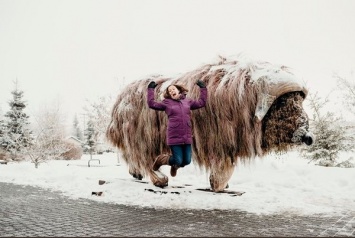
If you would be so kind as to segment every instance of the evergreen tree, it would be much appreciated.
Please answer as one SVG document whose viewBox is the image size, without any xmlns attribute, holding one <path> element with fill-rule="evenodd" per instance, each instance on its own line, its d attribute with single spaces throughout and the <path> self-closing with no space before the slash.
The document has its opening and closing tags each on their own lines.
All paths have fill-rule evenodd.
<svg viewBox="0 0 355 238">
<path fill-rule="evenodd" d="M 87 128 L 85 132 L 86 141 L 85 142 L 86 147 L 89 151 L 90 155 L 95 151 L 95 146 L 97 141 L 96 140 L 96 135 L 97 137 L 95 130 L 93 121 L 90 118 L 87 124 Z"/>
<path fill-rule="evenodd" d="M 83 140 L 83 137 L 82 132 L 79 126 L 79 122 L 77 116 L 78 115 L 75 115 L 73 123 L 73 133 L 76 138 L 80 140 Z"/>
<path fill-rule="evenodd" d="M 339 152 L 342 151 L 347 151 L 351 150 L 351 143 L 348 142 L 353 139 L 344 132 L 348 129 L 346 125 L 345 126 L 341 117 L 336 117 L 334 113 L 327 111 L 325 115 L 321 114 L 321 110 L 328 102 L 327 98 L 322 103 L 316 93 L 315 95 L 309 95 L 308 97 L 310 104 L 312 110 L 313 108 L 313 117 L 310 124 L 311 129 L 314 134 L 316 138 L 314 143 L 310 146 L 305 147 L 302 153 L 305 157 L 319 162 L 319 165 L 330 166 L 334 166 Z"/>
<path fill-rule="evenodd" d="M 13 99 L 9 102 L 10 110 L 5 114 L 6 120 L 4 124 L 6 135 L 3 140 L 2 144 L 6 151 L 10 152 L 13 158 L 15 158 L 23 152 L 23 150 L 31 145 L 33 140 L 32 133 L 29 128 L 29 116 L 23 111 L 26 107 L 25 101 L 23 99 L 23 91 L 20 91 L 17 86 L 17 80 L 15 83 L 15 89 L 10 93 L 13 95 Z"/>
<path fill-rule="evenodd" d="M 0 120 L 0 150 L 3 149 L 7 148 L 6 147 L 6 142 L 5 144 L 6 139 L 7 138 L 5 138 L 7 134 L 6 131 L 6 126 L 4 121 L 1 117 Z"/>
</svg>

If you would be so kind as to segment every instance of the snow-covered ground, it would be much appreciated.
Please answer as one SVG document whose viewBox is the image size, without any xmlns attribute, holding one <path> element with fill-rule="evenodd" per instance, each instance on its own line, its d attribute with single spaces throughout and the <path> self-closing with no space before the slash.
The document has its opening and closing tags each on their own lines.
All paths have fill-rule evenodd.
<svg viewBox="0 0 355 238">
<path fill-rule="evenodd" d="M 192 164 L 178 171 L 177 177 L 170 177 L 168 166 L 164 166 L 160 169 L 169 176 L 169 187 L 164 189 L 153 186 L 149 180 L 143 178 L 148 184 L 134 182 L 123 160 L 118 160 L 116 154 L 110 153 L 99 155 L 93 155 L 92 159 L 100 159 L 91 161 L 88 168 L 89 155 L 84 155 L 81 160 L 69 161 L 50 161 L 42 163 L 37 170 L 32 162 L 11 162 L 6 165 L 0 165 L 0 182 L 6 182 L 25 185 L 31 185 L 63 192 L 63 194 L 74 198 L 86 198 L 101 202 L 160 208 L 187 209 L 237 209 L 258 214 L 266 214 L 281 213 L 307 215 L 320 213 L 329 214 L 337 214 L 355 210 L 355 168 L 322 167 L 310 163 L 306 160 L 301 158 L 297 152 L 290 152 L 280 156 L 270 155 L 261 159 L 255 159 L 250 165 L 240 165 L 236 168 L 233 176 L 229 182 L 229 189 L 246 192 L 241 196 L 233 196 L 199 191 L 195 188 L 209 188 L 208 174 Z M 151 192 L 145 189 L 153 189 L 159 191 L 166 191 L 166 194 Z M 182 186 L 186 184 L 191 185 L 184 188 L 172 188 L 173 185 Z M 342 158 L 347 159 L 354 154 L 342 154 Z M 92 192 L 103 192 L 101 196 L 92 195 Z M 99 185 L 98 180 L 106 181 L 104 185 Z"/>
</svg>

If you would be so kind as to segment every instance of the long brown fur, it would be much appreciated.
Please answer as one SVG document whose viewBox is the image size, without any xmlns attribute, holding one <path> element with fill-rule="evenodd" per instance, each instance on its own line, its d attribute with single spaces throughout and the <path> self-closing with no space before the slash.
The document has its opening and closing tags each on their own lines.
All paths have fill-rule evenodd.
<svg viewBox="0 0 355 238">
<path fill-rule="evenodd" d="M 233 173 L 234 167 L 239 161 L 247 161 L 257 156 L 262 156 L 274 150 L 279 151 L 288 150 L 291 144 L 296 144 L 300 141 L 291 141 L 290 135 L 301 126 L 299 122 L 296 123 L 297 118 L 305 115 L 301 103 L 306 95 L 306 91 L 293 95 L 289 95 L 288 107 L 298 99 L 298 111 L 294 112 L 277 107 L 278 103 L 276 98 L 262 122 L 255 119 L 256 108 L 261 94 L 271 90 L 265 80 L 253 80 L 252 76 L 255 70 L 262 66 L 269 67 L 267 62 L 247 63 L 236 60 L 228 61 L 224 58 L 215 64 L 208 64 L 176 78 L 168 78 L 160 76 L 154 76 L 141 80 L 136 81 L 128 85 L 118 97 L 112 111 L 112 119 L 107 129 L 106 136 L 110 142 L 121 150 L 123 158 L 128 165 L 131 174 L 140 174 L 144 176 L 156 177 L 153 173 L 152 168 L 155 156 L 165 153 L 171 153 L 166 143 L 166 135 L 167 117 L 165 113 L 149 109 L 146 102 L 147 92 L 147 85 L 154 80 L 158 85 L 155 90 L 156 94 L 156 100 L 163 100 L 162 96 L 167 86 L 177 83 L 185 86 L 189 90 L 187 96 L 197 100 L 199 96 L 199 88 L 195 83 L 199 79 L 205 82 L 208 90 L 208 98 L 206 107 L 192 111 L 193 145 L 193 160 L 200 168 L 210 172 L 211 186 L 215 191 L 223 190 Z M 281 121 L 282 115 L 290 119 L 283 125 L 291 125 L 287 130 L 274 126 Z M 288 73 L 289 68 L 282 66 L 277 69 Z M 279 135 L 283 135 L 281 141 L 276 139 Z M 301 122 L 307 124 L 307 118 Z"/>
</svg>

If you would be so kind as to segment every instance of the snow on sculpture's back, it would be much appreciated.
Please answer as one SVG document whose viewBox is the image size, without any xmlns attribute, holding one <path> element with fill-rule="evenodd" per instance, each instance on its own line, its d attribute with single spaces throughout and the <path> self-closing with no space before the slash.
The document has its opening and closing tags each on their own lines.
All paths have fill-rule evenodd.
<svg viewBox="0 0 355 238">
<path fill-rule="evenodd" d="M 166 87 L 173 83 L 183 84 L 189 89 L 188 96 L 198 100 L 199 92 L 198 87 L 194 86 L 196 80 L 200 79 L 205 82 L 208 90 L 208 98 L 206 107 L 191 112 L 193 139 L 193 151 L 192 158 L 195 164 L 209 172 L 211 188 L 215 191 L 220 191 L 225 188 L 238 162 L 248 161 L 257 156 L 261 157 L 266 154 L 273 151 L 286 151 L 295 145 L 303 143 L 310 145 L 313 141 L 312 135 L 308 130 L 308 117 L 302 106 L 303 101 L 307 95 L 307 90 L 302 82 L 291 71 L 288 67 L 274 65 L 267 62 L 259 62 L 247 61 L 240 58 L 228 60 L 222 57 L 218 62 L 205 65 L 191 72 L 172 78 L 157 75 L 138 80 L 130 84 L 119 94 L 113 107 L 111 121 L 106 132 L 107 139 L 122 152 L 123 158 L 129 167 L 129 173 L 133 176 L 140 179 L 145 176 L 149 177 L 155 186 L 163 187 L 168 184 L 168 176 L 158 176 L 152 169 L 155 157 L 163 153 L 169 153 L 170 149 L 166 144 L 167 117 L 165 113 L 149 109 L 146 101 L 147 93 L 147 85 L 153 80 L 159 85 L 155 88 L 156 100 L 160 100 Z"/>
</svg>

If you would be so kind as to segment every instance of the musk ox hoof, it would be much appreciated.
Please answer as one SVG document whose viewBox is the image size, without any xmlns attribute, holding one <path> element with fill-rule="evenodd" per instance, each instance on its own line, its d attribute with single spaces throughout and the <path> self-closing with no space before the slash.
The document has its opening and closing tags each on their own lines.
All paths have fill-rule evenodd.
<svg viewBox="0 0 355 238">
<path fill-rule="evenodd" d="M 166 181 L 160 182 L 162 181 L 157 181 L 157 182 L 153 184 L 157 187 L 163 188 L 168 186 L 168 182 Z"/>
<path fill-rule="evenodd" d="M 221 192 L 230 187 L 229 186 L 228 184 L 224 186 L 219 186 L 211 187 L 211 190 L 214 192 Z"/>
<path fill-rule="evenodd" d="M 131 166 L 129 168 L 129 174 L 133 176 L 135 178 L 139 180 L 142 180 L 143 176 L 138 169 L 135 168 Z"/>
<path fill-rule="evenodd" d="M 142 180 L 143 178 L 144 177 L 140 174 L 134 174 L 136 173 L 132 174 L 132 176 L 138 180 Z"/>
<path fill-rule="evenodd" d="M 216 180 L 215 179 L 213 175 L 210 175 L 210 180 L 209 178 L 211 189 L 212 191 L 216 192 L 220 192 L 224 190 L 225 189 L 229 188 L 229 186 L 228 182 L 225 182 L 223 183 Z"/>
<path fill-rule="evenodd" d="M 159 171 L 153 171 L 153 173 L 151 173 L 151 180 L 154 185 L 158 187 L 163 188 L 167 186 L 168 186 L 168 177 L 163 174 L 163 173 L 158 170 Z"/>
</svg>

